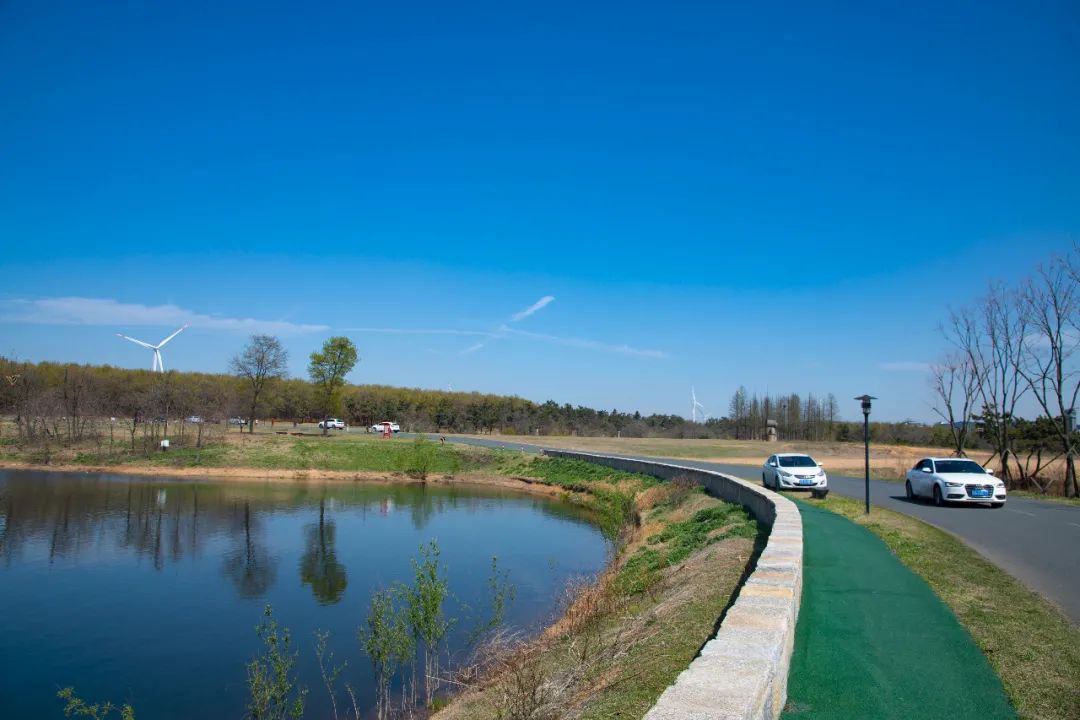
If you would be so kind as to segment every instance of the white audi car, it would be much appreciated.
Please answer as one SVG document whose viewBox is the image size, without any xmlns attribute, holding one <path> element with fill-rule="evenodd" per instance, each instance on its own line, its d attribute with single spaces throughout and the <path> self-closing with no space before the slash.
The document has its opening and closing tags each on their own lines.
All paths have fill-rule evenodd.
<svg viewBox="0 0 1080 720">
<path fill-rule="evenodd" d="M 907 473 L 905 487 L 907 498 L 913 500 L 919 498 L 931 499 L 935 505 L 942 506 L 952 503 L 989 503 L 991 507 L 1000 508 L 1005 504 L 1007 495 L 1004 483 L 975 461 L 961 458 L 923 458 Z"/>
<path fill-rule="evenodd" d="M 824 468 L 809 455 L 794 453 L 779 453 L 769 457 L 763 466 L 762 479 L 763 485 L 776 490 L 785 489 L 798 489 L 819 490 L 827 488 L 828 481 Z"/>
</svg>

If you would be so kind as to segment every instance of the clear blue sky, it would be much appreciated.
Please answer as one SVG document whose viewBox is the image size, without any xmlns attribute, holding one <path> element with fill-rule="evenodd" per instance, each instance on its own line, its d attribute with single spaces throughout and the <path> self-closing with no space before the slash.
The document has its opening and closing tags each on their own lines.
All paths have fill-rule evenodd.
<svg viewBox="0 0 1080 720">
<path fill-rule="evenodd" d="M 733 389 L 836 393 L 847 416 L 857 416 L 856 394 L 879 395 L 876 417 L 932 419 L 925 367 L 943 352 L 936 328 L 949 307 L 976 298 L 990 278 L 1015 279 L 1080 237 L 1080 9 L 1076 2 L 864 3 L 403 3 L 283 4 L 38 2 L 0 2 L 0 353 L 20 357 L 150 367 L 150 353 L 115 337 L 117 331 L 155 342 L 184 321 L 193 325 L 164 351 L 169 368 L 220 371 L 253 329 L 279 333 L 292 353 L 292 372 L 304 374 L 307 354 L 331 334 L 349 334 L 361 349 L 355 382 L 488 391 L 602 407 L 688 414 L 691 384 L 710 413 L 723 415 Z M 555 299 L 516 322 L 511 318 L 549 295 Z"/>
</svg>

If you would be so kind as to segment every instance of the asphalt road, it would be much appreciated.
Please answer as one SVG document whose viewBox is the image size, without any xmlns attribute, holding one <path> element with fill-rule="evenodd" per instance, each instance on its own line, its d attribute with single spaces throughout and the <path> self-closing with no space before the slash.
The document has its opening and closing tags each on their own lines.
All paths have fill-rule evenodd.
<svg viewBox="0 0 1080 720">
<path fill-rule="evenodd" d="M 1012 497 L 1002 509 L 992 509 L 987 506 L 955 506 L 939 508 L 927 503 L 912 503 L 905 498 L 903 483 L 872 480 L 870 484 L 871 504 L 910 515 L 952 533 L 987 558 L 1061 608 L 1074 624 L 1080 623 L 1080 506 Z M 639 458 L 662 460 L 687 466 L 715 470 L 760 483 L 760 467 L 704 462 L 681 458 Z M 864 497 L 864 479 L 829 474 L 830 491 L 840 495 L 859 498 Z M 536 444 L 474 438 L 447 437 L 455 442 L 536 452 L 545 448 Z"/>
</svg>

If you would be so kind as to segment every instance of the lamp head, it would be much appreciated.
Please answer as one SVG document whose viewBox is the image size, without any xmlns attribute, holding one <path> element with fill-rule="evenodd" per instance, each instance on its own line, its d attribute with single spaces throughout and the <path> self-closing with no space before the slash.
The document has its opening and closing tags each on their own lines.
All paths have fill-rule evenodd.
<svg viewBox="0 0 1080 720">
<path fill-rule="evenodd" d="M 868 416 L 870 413 L 872 401 L 878 398 L 871 396 L 867 395 L 864 395 L 853 398 L 861 402 L 861 408 L 864 415 Z"/>
</svg>

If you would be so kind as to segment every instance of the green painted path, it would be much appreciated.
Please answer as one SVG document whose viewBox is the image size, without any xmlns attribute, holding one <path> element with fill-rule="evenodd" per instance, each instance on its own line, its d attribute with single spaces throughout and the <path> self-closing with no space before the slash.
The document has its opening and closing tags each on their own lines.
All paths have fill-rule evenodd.
<svg viewBox="0 0 1080 720">
<path fill-rule="evenodd" d="M 1000 681 L 965 629 L 922 579 L 906 568 L 874 533 L 840 516 L 799 501 L 804 527 L 804 585 L 788 688 L 788 705 L 783 717 L 792 720 L 835 718 L 986 720 L 1017 717 L 1005 695 Z"/>
</svg>

